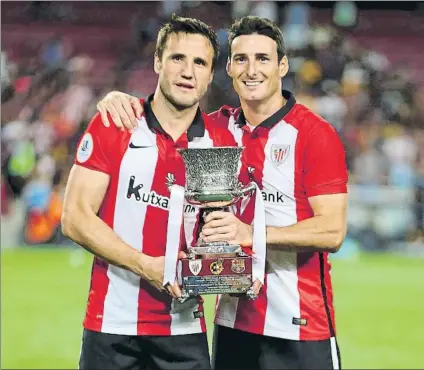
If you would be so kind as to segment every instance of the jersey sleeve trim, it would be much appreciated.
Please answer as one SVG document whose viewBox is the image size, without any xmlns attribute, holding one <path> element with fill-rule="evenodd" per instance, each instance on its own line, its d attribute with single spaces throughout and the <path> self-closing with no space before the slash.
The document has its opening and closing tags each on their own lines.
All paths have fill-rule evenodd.
<svg viewBox="0 0 424 370">
<path fill-rule="evenodd" d="M 336 182 L 320 185 L 307 190 L 306 193 L 307 197 L 309 197 L 321 195 L 327 195 L 343 193 L 347 193 L 347 185 L 345 181 L 339 181 L 341 182 Z"/>
<path fill-rule="evenodd" d="M 109 176 L 110 174 L 109 172 L 104 169 L 85 163 L 79 163 L 78 161 L 74 160 L 74 164 L 78 166 L 80 166 L 88 169 L 91 170 L 103 173 Z"/>
</svg>

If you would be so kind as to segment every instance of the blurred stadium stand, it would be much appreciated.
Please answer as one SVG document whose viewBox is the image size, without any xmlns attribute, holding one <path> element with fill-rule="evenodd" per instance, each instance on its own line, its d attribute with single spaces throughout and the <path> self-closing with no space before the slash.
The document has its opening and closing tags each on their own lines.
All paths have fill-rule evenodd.
<svg viewBox="0 0 424 370">
<path fill-rule="evenodd" d="M 1 49 L 7 63 L 2 61 L 2 106 L 1 119 L 2 141 L 2 245 L 65 243 L 58 230 L 61 198 L 77 140 L 95 110 L 96 101 L 110 90 L 118 89 L 143 97 L 152 92 L 157 82 L 151 65 L 157 30 L 170 11 L 204 20 L 215 28 L 224 42 L 223 53 L 215 74 L 215 80 L 202 103 L 204 110 L 211 111 L 223 104 L 234 104 L 238 102 L 224 69 L 226 58 L 225 39 L 228 27 L 236 16 L 247 14 L 268 14 L 276 20 L 286 35 L 291 70 L 283 84 L 295 92 L 298 100 L 326 118 L 337 128 L 346 146 L 350 176 L 349 228 L 348 240 L 367 250 L 406 249 L 414 248 L 424 254 L 423 208 L 424 196 L 424 67 L 421 44 L 424 27 L 424 8 L 418 3 L 397 3 L 386 11 L 381 4 L 369 2 L 346 2 L 350 7 L 341 16 L 335 16 L 333 2 L 277 3 L 235 1 L 149 2 L 24 2 L 1 2 Z M 5 103 L 7 88 L 14 92 Z M 353 20 L 351 25 L 341 26 L 349 17 Z"/>
</svg>

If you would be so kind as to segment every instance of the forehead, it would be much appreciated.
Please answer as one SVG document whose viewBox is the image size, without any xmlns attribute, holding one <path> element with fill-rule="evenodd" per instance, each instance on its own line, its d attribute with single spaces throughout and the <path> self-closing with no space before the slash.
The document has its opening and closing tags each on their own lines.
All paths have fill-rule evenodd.
<svg viewBox="0 0 424 370">
<path fill-rule="evenodd" d="M 178 33 L 173 33 L 169 35 L 164 51 L 170 53 L 195 54 L 200 57 L 212 57 L 213 53 L 213 48 L 208 38 L 202 35 L 198 34 L 192 34 L 180 32 Z"/>
<path fill-rule="evenodd" d="M 270 55 L 277 52 L 277 44 L 274 40 L 267 36 L 263 35 L 255 34 L 249 35 L 243 35 L 236 37 L 233 41 L 231 45 L 231 54 L 248 54 L 261 53 Z"/>
</svg>

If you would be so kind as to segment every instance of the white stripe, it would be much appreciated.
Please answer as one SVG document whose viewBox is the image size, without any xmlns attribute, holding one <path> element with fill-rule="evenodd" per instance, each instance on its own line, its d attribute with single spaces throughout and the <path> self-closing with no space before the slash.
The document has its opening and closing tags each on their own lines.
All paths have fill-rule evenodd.
<svg viewBox="0 0 424 370">
<path fill-rule="evenodd" d="M 194 317 L 194 312 L 199 311 L 199 305 L 196 298 L 191 298 L 182 304 L 175 300 L 172 301 L 171 308 L 171 335 L 181 335 L 188 334 L 197 333 L 201 332 L 201 319 Z"/>
<path fill-rule="evenodd" d="M 264 335 L 278 337 L 284 332 L 284 338 L 295 340 L 300 340 L 300 327 L 292 323 L 293 317 L 300 318 L 299 294 L 297 288 L 298 279 L 297 278 L 297 254 L 294 252 L 287 252 L 268 249 L 267 254 L 268 267 L 267 280 L 267 304 L 265 318 Z"/>
<path fill-rule="evenodd" d="M 192 206 L 195 208 L 195 212 L 191 213 L 186 212 L 185 214 L 184 212 L 184 227 L 186 244 L 187 246 L 191 246 L 193 242 L 194 236 L 194 229 L 198 219 L 200 208 L 197 206 Z M 184 207 L 186 207 L 188 203 L 184 202 Z"/>
<path fill-rule="evenodd" d="M 266 260 L 266 234 L 265 213 L 264 204 L 261 191 L 257 184 L 254 182 L 255 188 L 255 208 L 253 230 L 253 241 L 252 250 L 254 254 L 253 256 L 252 269 L 252 281 L 259 280 L 264 285 L 265 268 Z"/>
<path fill-rule="evenodd" d="M 333 366 L 333 369 L 338 369 L 340 368 L 339 359 L 337 351 L 336 337 L 331 337 L 330 340 L 331 354 Z"/>
<path fill-rule="evenodd" d="M 219 298 L 217 305 L 215 316 L 215 323 L 221 325 L 229 327 L 234 328 L 236 320 L 237 313 L 237 309 L 239 304 L 239 298 L 235 297 L 231 297 L 227 294 L 222 294 Z"/>
<path fill-rule="evenodd" d="M 242 139 L 244 131 L 237 125 L 235 124 L 236 120 L 234 116 L 232 115 L 229 119 L 228 125 L 228 129 L 231 133 L 238 146 L 241 147 L 243 146 Z M 241 200 L 240 209 L 240 214 L 242 214 L 249 203 L 251 198 L 247 197 L 243 197 Z M 241 170 L 242 165 L 242 161 L 240 160 L 238 165 L 238 169 L 237 171 L 239 175 Z M 234 212 L 235 211 L 235 207 L 234 206 L 233 211 Z"/>
<path fill-rule="evenodd" d="M 238 145 L 238 146 L 242 146 L 242 144 L 243 130 L 239 128 L 239 126 L 235 124 L 236 121 L 234 116 L 233 115 L 229 118 L 228 127 L 229 131 L 231 132 L 234 138 Z"/>
<path fill-rule="evenodd" d="M 127 193 L 130 177 L 134 175 L 134 185 L 143 184 L 139 194 L 150 192 L 158 155 L 156 146 L 145 148 L 127 149 L 122 159 L 119 176 L 114 218 L 114 230 L 121 239 L 136 250 L 142 251 L 143 239 L 143 229 L 147 208 L 147 204 L 141 201 L 137 201 L 134 196 L 127 198 Z M 140 280 L 139 276 L 131 272 L 109 264 L 107 273 L 109 280 L 108 290 L 105 298 L 102 328 L 102 332 L 116 334 L 137 335 L 137 328 Z M 131 140 L 138 145 L 151 145 L 155 142 L 154 135 L 147 128 L 145 121 L 141 123 L 131 136 Z"/>
<path fill-rule="evenodd" d="M 168 217 L 167 236 L 165 254 L 165 261 L 163 283 L 163 287 L 169 283 L 172 287 L 176 279 L 176 272 L 180 243 L 181 228 L 183 221 L 184 187 L 176 184 L 171 186 Z"/>
<path fill-rule="evenodd" d="M 265 197 L 266 219 L 266 226 L 288 226 L 297 222 L 296 203 L 294 195 L 295 185 L 295 165 L 294 148 L 298 132 L 290 125 L 280 123 L 270 130 L 268 140 L 264 149 L 266 157 L 264 163 L 262 184 Z M 298 290 L 297 263 L 297 253 L 268 248 L 267 255 L 267 261 L 269 265 L 269 271 L 267 275 L 267 305 L 264 330 L 264 335 L 282 337 L 298 340 L 300 336 L 300 327 L 292 323 L 293 318 L 300 318 L 300 298 Z M 273 160 L 272 145 L 290 145 L 290 151 L 288 157 L 278 166 Z M 277 192 L 284 193 L 284 202 L 277 202 Z M 271 196 L 275 199 L 270 200 Z"/>
</svg>

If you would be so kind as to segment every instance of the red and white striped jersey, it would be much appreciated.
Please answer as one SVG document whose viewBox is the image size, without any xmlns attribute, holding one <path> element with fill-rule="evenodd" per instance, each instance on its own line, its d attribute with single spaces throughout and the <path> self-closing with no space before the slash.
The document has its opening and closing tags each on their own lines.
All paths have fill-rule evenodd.
<svg viewBox="0 0 424 370">
<path fill-rule="evenodd" d="M 108 174 L 111 180 L 99 211 L 99 217 L 116 232 L 121 239 L 132 247 L 150 256 L 161 256 L 165 253 L 170 192 L 168 188 L 171 184 L 185 185 L 185 171 L 183 159 L 177 152 L 177 148 L 237 145 L 229 131 L 217 128 L 206 115 L 199 111 L 189 129 L 175 142 L 164 132 L 150 107 L 151 97 L 144 104 L 145 114 L 139 121 L 138 128 L 131 133 L 118 130 L 113 124 L 111 128 L 104 127 L 98 114 L 94 117 L 80 141 L 76 155 L 75 164 Z M 202 332 L 206 330 L 203 314 L 202 300 L 189 300 L 181 306 L 166 293 L 160 292 L 136 274 L 110 264 L 94 256 L 90 288 L 84 326 L 90 330 L 114 334 L 135 335 L 153 335 L 168 336 Z M 192 241 L 198 209 L 189 205 L 185 205 L 185 215 L 188 222 L 185 230 L 188 234 L 188 240 Z M 182 247 L 185 248 L 185 238 L 181 237 Z"/>
<path fill-rule="evenodd" d="M 277 112 L 251 131 L 240 108 L 224 107 L 209 115 L 217 120 L 221 126 L 229 129 L 238 143 L 246 148 L 242 155 L 241 181 L 245 183 L 251 180 L 256 181 L 261 189 L 265 204 L 266 222 L 268 226 L 288 226 L 313 216 L 313 212 L 308 201 L 309 197 L 326 194 L 347 193 L 347 173 L 344 148 L 334 128 L 328 123 L 305 107 L 296 103 L 293 95 L 287 91 L 283 91 L 288 103 Z M 335 335 L 333 299 L 330 275 L 330 265 L 326 253 L 312 252 L 303 253 L 268 247 L 265 282 L 258 299 L 254 301 L 223 295 L 218 298 L 215 322 L 218 324 L 257 334 L 294 340 L 316 340 L 327 339 Z M 241 204 L 241 219 L 249 224 L 253 221 L 254 202 L 248 201 Z"/>
</svg>

